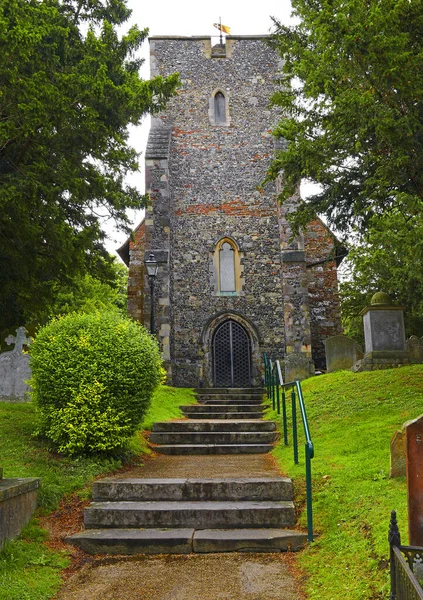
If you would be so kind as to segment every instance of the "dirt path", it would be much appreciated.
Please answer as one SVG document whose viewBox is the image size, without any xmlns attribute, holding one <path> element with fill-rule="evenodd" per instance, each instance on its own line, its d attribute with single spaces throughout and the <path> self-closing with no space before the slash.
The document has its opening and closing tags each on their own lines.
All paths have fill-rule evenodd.
<svg viewBox="0 0 423 600">
<path fill-rule="evenodd" d="M 283 554 L 269 554 L 229 553 L 231 554 L 183 555 L 144 555 L 130 559 L 98 559 L 91 565 L 85 567 L 66 582 L 56 600 L 300 600 L 298 587 L 287 566 L 287 557 Z"/>
<path fill-rule="evenodd" d="M 298 600 L 302 598 L 298 582 L 292 574 L 293 555 L 283 553 L 267 554 L 245 553 L 173 555 L 143 555 L 132 557 L 91 557 L 76 549 L 72 549 L 73 563 L 70 572 L 55 600 Z M 112 477 L 154 478 L 179 477 L 271 477 L 280 473 L 271 455 L 205 456 L 171 456 L 161 455 L 147 459 L 144 465 L 120 472 Z M 60 538 L 82 528 L 82 513 L 83 503 L 64 506 L 47 523 L 54 539 L 61 545 Z"/>
</svg>

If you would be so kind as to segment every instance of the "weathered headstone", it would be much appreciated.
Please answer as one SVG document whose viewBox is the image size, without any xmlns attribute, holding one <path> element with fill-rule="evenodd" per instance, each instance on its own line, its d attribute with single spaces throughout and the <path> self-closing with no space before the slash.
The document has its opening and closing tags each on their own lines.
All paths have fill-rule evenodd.
<svg viewBox="0 0 423 600">
<path fill-rule="evenodd" d="M 23 353 L 23 347 L 30 344 L 30 340 L 26 335 L 26 331 L 24 327 L 18 327 L 16 337 L 10 336 L 5 340 L 8 345 L 14 344 L 14 349 L 0 354 L 0 400 L 15 401 L 25 401 L 28 397 L 28 393 L 31 389 L 26 382 L 31 377 L 31 372 L 29 364 L 29 356 Z"/>
<path fill-rule="evenodd" d="M 423 363 L 423 347 L 422 338 L 419 339 L 418 337 L 413 335 L 407 340 L 406 345 L 407 350 L 410 356 L 411 363 L 415 364 L 419 364 Z"/>
<path fill-rule="evenodd" d="M 412 546 L 423 546 L 423 479 L 422 475 L 423 471 L 423 415 L 408 423 L 406 427 L 406 459 L 407 481 L 408 503 L 409 543 Z"/>
<path fill-rule="evenodd" d="M 326 366 L 328 373 L 340 370 L 350 370 L 355 364 L 364 355 L 359 345 L 352 339 L 342 335 L 329 337 L 325 342 Z"/>
<path fill-rule="evenodd" d="M 406 429 L 407 423 L 405 423 L 400 430 L 396 431 L 391 440 L 390 445 L 390 478 L 401 477 L 406 477 Z"/>
<path fill-rule="evenodd" d="M 406 348 L 405 339 L 405 332 L 403 314 L 403 307 L 394 305 L 388 295 L 380 291 L 372 297 L 371 305 L 362 312 L 363 317 L 365 340 L 365 346 L 366 354 L 370 352 L 379 352 L 390 351 L 405 352 Z"/>
<path fill-rule="evenodd" d="M 382 292 L 378 292 L 372 297 L 370 305 L 362 311 L 365 339 L 365 356 L 357 362 L 353 370 L 357 371 L 390 368 L 410 363 L 410 357 L 406 348 L 406 344 L 403 311 L 404 307 L 394 305 L 388 295 Z"/>
<path fill-rule="evenodd" d="M 292 353 L 285 356 L 284 360 L 285 382 L 290 382 L 298 380 L 302 380 L 314 375 L 314 368 L 311 360 L 305 353 Z"/>
</svg>

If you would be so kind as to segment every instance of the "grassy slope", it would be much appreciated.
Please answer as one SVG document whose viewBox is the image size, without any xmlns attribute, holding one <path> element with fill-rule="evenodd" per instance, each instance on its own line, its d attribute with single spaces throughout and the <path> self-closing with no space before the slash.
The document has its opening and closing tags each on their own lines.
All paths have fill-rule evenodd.
<svg viewBox="0 0 423 600">
<path fill-rule="evenodd" d="M 21 477 L 42 477 L 42 485 L 39 496 L 40 511 L 45 513 L 56 508 L 63 496 L 77 490 L 83 495 L 87 494 L 86 486 L 98 475 L 109 473 L 122 466 L 122 460 L 95 457 L 76 459 L 67 459 L 50 452 L 39 442 L 32 438 L 35 420 L 34 408 L 32 404 L 14 404 L 0 402 L 0 464 L 3 468 L 4 478 Z M 60 585 L 60 570 L 68 564 L 66 555 L 49 550 L 42 544 L 47 534 L 37 526 L 34 518 L 19 540 L 7 543 L 0 553 L 0 600 L 45 600 L 52 597 Z M 166 420 L 180 416 L 179 405 L 195 402 L 192 391 L 187 389 L 177 390 L 162 385 L 155 394 L 151 406 L 142 423 L 142 429 L 150 429 L 153 421 Z M 145 451 L 145 444 L 140 436 L 136 436 L 132 442 L 130 450 L 133 460 L 142 459 L 142 455 L 134 458 L 136 454 Z"/>
<path fill-rule="evenodd" d="M 309 598 L 331 600 L 362 600 L 388 598 L 389 592 L 387 562 L 389 551 L 387 536 L 391 509 L 397 509 L 403 543 L 407 543 L 407 499 L 405 478 L 389 479 L 390 453 L 390 441 L 394 433 L 405 421 L 423 414 L 423 365 L 357 374 L 344 372 L 312 378 L 303 383 L 303 391 L 316 455 L 312 462 L 315 530 L 320 534 L 315 543 L 300 556 L 299 563 L 308 577 L 306 588 Z M 293 465 L 292 448 L 285 448 L 281 442 L 275 451 L 275 455 L 282 468 L 294 477 L 299 497 L 304 496 L 304 468 L 303 437 L 301 437 L 300 465 Z M 305 512 L 301 515 L 302 525 L 306 523 Z"/>
</svg>

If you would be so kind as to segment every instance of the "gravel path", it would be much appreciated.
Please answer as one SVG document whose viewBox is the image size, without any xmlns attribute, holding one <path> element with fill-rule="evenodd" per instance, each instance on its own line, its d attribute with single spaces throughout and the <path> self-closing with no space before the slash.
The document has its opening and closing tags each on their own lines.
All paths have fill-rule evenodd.
<svg viewBox="0 0 423 600">
<path fill-rule="evenodd" d="M 182 555 L 144 555 L 136 558 L 116 560 L 106 559 L 97 559 L 94 564 L 83 568 L 66 583 L 57 597 L 57 600 L 299 600 L 300 596 L 295 581 L 288 571 L 285 554 L 252 554 L 230 553 L 232 554 Z"/>
</svg>

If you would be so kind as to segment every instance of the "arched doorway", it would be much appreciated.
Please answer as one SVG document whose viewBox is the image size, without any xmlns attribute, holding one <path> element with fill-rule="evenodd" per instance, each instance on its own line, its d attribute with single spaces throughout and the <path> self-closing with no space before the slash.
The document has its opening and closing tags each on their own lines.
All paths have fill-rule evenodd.
<svg viewBox="0 0 423 600">
<path fill-rule="evenodd" d="M 251 348 L 250 336 L 244 327 L 232 319 L 228 319 L 218 326 L 213 337 L 212 343 L 213 359 L 213 382 L 215 387 L 249 387 L 252 383 Z"/>
</svg>

